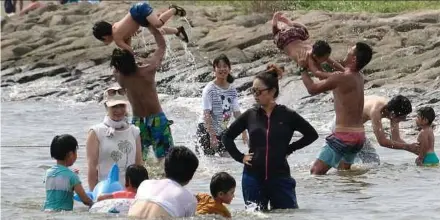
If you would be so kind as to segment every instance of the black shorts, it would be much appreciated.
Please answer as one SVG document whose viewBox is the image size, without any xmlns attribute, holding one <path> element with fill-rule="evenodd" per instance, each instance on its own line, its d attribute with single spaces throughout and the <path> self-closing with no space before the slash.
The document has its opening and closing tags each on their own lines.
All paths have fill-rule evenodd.
<svg viewBox="0 0 440 220">
<path fill-rule="evenodd" d="M 227 151 L 225 147 L 221 141 L 221 135 L 217 136 L 218 144 L 217 150 L 210 147 L 210 135 L 207 131 L 204 125 L 204 123 L 199 123 L 197 129 L 196 136 L 197 134 L 197 142 L 195 148 L 196 153 L 200 155 L 200 148 L 206 156 L 207 155 L 213 156 L 216 153 L 222 154 Z"/>
</svg>

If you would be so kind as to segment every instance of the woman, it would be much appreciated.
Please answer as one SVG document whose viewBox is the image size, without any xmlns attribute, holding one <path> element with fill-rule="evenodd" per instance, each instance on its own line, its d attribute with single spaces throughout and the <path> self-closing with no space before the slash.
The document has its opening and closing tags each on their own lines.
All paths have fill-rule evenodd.
<svg viewBox="0 0 440 220">
<path fill-rule="evenodd" d="M 316 130 L 304 119 L 294 111 L 282 105 L 277 104 L 275 101 L 279 94 L 278 77 L 282 76 L 282 70 L 274 65 L 269 65 L 267 70 L 258 74 L 253 82 L 252 92 L 258 105 L 248 110 L 238 117 L 225 132 L 223 136 L 223 143 L 230 154 L 235 160 L 245 164 L 242 179 L 242 187 L 245 204 L 256 203 L 261 210 L 268 210 L 268 204 L 270 201 L 271 209 L 283 209 L 298 208 L 295 191 L 296 183 L 290 174 L 290 170 L 287 158 L 291 153 L 308 145 L 314 142 L 318 137 Z M 234 139 L 247 128 L 249 133 L 249 154 L 244 154 L 239 151 L 234 143 Z M 304 136 L 297 141 L 290 143 L 294 131 L 298 131 Z"/>
<path fill-rule="evenodd" d="M 128 123 L 127 112 L 128 101 L 125 95 L 125 90 L 119 87 L 113 87 L 108 89 L 104 93 L 104 105 L 107 111 L 107 114 L 102 122 L 91 127 L 89 131 L 86 143 L 87 158 L 88 164 L 88 180 L 90 192 L 92 191 L 98 182 L 106 179 L 114 162 L 118 164 L 120 177 L 119 182 L 125 186 L 125 172 L 127 167 L 132 164 L 137 164 L 142 165 L 140 131 L 137 127 Z"/>
<path fill-rule="evenodd" d="M 221 141 L 221 135 L 228 125 L 232 114 L 236 118 L 241 115 L 240 108 L 238 101 L 238 94 L 236 88 L 231 85 L 234 80 L 234 78 L 230 75 L 231 67 L 230 61 L 226 55 L 222 54 L 213 60 L 213 67 L 215 75 L 215 79 L 207 84 L 203 90 L 202 97 L 203 115 L 202 122 L 198 124 L 197 133 L 198 139 L 198 143 L 196 146 L 196 151 L 198 154 L 201 147 L 205 155 L 213 155 L 217 153 L 221 156 L 225 156 L 226 150 Z M 246 145 L 247 142 L 247 134 L 245 130 L 242 133 L 243 140 Z"/>
</svg>

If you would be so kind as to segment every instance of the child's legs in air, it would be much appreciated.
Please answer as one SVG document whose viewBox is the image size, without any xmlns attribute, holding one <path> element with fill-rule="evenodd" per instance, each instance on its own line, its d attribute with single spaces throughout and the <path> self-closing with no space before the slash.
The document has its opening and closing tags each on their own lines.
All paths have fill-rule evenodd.
<svg viewBox="0 0 440 220">
<path fill-rule="evenodd" d="M 150 15 L 146 17 L 147 21 L 153 26 L 157 28 L 161 28 L 176 12 L 176 8 L 172 8 L 162 13 L 160 13 L 160 17 L 156 12 L 153 11 Z"/>
</svg>

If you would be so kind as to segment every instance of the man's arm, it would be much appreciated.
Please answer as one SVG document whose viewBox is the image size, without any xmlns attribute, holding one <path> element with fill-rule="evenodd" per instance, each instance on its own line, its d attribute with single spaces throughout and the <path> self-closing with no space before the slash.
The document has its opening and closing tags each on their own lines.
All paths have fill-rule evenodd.
<svg viewBox="0 0 440 220">
<path fill-rule="evenodd" d="M 322 70 L 313 59 L 309 58 L 308 59 L 308 67 L 310 71 L 314 76 L 319 78 L 320 80 L 325 79 L 326 79 L 335 73 L 329 72 L 322 71 Z"/>
<path fill-rule="evenodd" d="M 159 31 L 159 30 L 153 27 L 149 26 L 148 28 L 152 34 L 154 38 L 157 45 L 157 49 L 155 51 L 152 56 L 147 59 L 146 59 L 142 62 L 145 63 L 146 71 L 147 72 L 155 72 L 158 67 L 160 66 L 166 51 L 166 43 L 164 37 Z"/>
<path fill-rule="evenodd" d="M 391 134 L 391 140 L 402 143 L 406 143 L 405 141 L 401 139 L 400 135 L 399 122 L 393 121 L 392 120 L 390 124 Z"/>
<path fill-rule="evenodd" d="M 345 71 L 344 67 L 338 62 L 329 57 L 326 62 L 335 70 L 340 71 Z"/>
<path fill-rule="evenodd" d="M 372 115 L 371 119 L 373 131 L 380 146 L 393 149 L 407 149 L 409 145 L 405 143 L 401 143 L 396 141 L 393 141 L 387 138 L 382 125 L 381 118 L 380 116 Z"/>
<path fill-rule="evenodd" d="M 301 77 L 302 75 L 302 80 L 307 90 L 310 95 L 314 95 L 328 91 L 335 89 L 337 86 L 338 81 L 340 80 L 341 76 L 337 75 L 333 75 L 329 77 L 326 79 L 321 80 L 317 82 L 314 82 L 306 72 L 302 72 Z"/>
</svg>

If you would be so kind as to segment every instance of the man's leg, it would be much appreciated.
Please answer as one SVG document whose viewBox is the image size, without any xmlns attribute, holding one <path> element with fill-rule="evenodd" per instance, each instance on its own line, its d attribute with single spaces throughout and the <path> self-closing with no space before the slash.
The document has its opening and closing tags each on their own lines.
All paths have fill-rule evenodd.
<svg viewBox="0 0 440 220">
<path fill-rule="evenodd" d="M 268 193 L 270 201 L 271 210 L 276 209 L 294 209 L 298 208 L 297 199 L 295 189 L 296 185 L 296 181 L 291 177 L 284 177 L 280 178 L 274 178 L 270 180 L 267 186 L 268 188 Z"/>
<path fill-rule="evenodd" d="M 161 162 L 165 157 L 168 153 L 170 149 L 174 146 L 173 139 L 170 126 L 173 123 L 167 119 L 164 113 L 160 113 L 156 115 L 150 116 L 149 123 L 151 134 L 153 141 L 153 148 L 156 158 Z"/>
<path fill-rule="evenodd" d="M 338 167 L 338 165 L 342 157 L 342 155 L 334 151 L 327 143 L 322 149 L 317 159 L 314 163 L 310 171 L 312 175 L 322 175 L 326 174 L 328 170 L 332 167 Z"/>
<path fill-rule="evenodd" d="M 242 191 L 245 204 L 246 208 L 250 208 L 248 207 L 253 204 L 257 205 L 258 210 L 267 210 L 268 206 L 268 200 L 266 195 L 263 189 L 263 184 L 262 180 L 260 181 L 255 177 L 251 175 L 247 174 L 244 170 L 242 177 Z"/>
<path fill-rule="evenodd" d="M 149 149 L 150 145 L 152 144 L 151 139 L 151 135 L 147 127 L 147 123 L 144 118 L 133 116 L 132 123 L 134 125 L 140 129 L 140 134 L 142 151 L 142 155 L 143 161 L 146 161 L 148 157 Z"/>
</svg>

